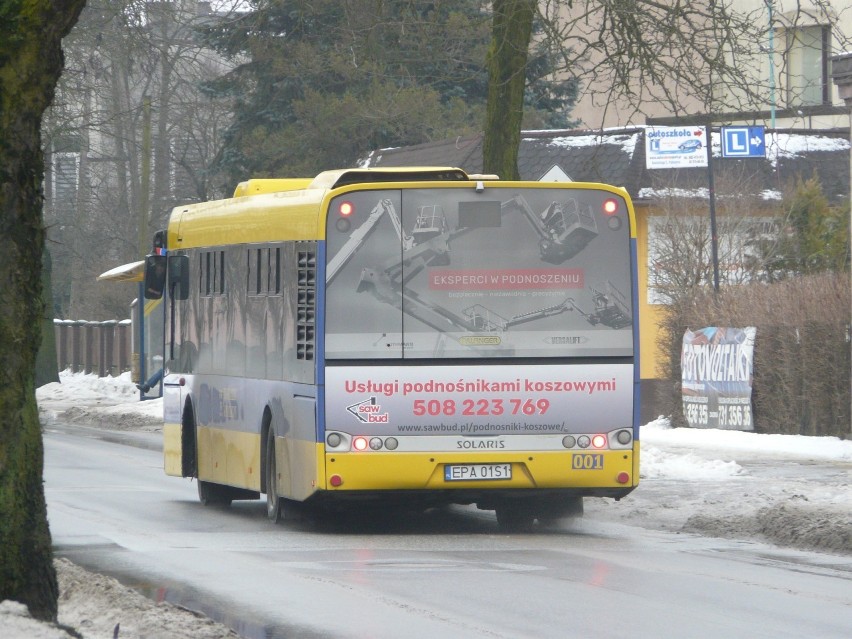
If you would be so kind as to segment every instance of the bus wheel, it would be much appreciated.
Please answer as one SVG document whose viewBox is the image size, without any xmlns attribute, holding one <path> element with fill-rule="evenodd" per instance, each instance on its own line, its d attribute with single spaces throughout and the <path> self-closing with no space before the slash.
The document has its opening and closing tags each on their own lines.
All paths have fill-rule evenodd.
<svg viewBox="0 0 852 639">
<path fill-rule="evenodd" d="M 274 432 L 271 428 L 268 433 L 266 453 L 266 475 L 265 479 L 266 489 L 267 513 L 268 518 L 274 523 L 278 523 L 282 518 L 282 502 L 277 493 L 277 465 L 275 451 L 275 439 Z"/>
<path fill-rule="evenodd" d="M 583 497 L 573 497 L 565 501 L 562 501 L 557 504 L 551 504 L 542 508 L 538 518 L 541 526 L 551 529 L 559 528 L 573 520 L 582 518 L 584 513 L 584 506 Z"/>
<path fill-rule="evenodd" d="M 532 510 L 519 503 L 510 503 L 497 505 L 496 510 L 497 523 L 502 531 L 511 533 L 520 532 L 527 532 L 532 529 L 535 518 Z"/>
<path fill-rule="evenodd" d="M 231 492 L 228 487 L 213 483 L 200 480 L 197 480 L 198 493 L 199 499 L 204 506 L 213 505 L 230 506 L 232 499 Z"/>
</svg>

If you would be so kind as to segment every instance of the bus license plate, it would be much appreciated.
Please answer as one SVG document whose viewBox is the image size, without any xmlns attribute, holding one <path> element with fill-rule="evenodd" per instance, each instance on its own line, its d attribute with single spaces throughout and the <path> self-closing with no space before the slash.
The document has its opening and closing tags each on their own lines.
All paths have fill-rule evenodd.
<svg viewBox="0 0 852 639">
<path fill-rule="evenodd" d="M 512 476 L 512 471 L 511 464 L 469 464 L 467 465 L 447 465 L 444 467 L 445 475 L 445 481 L 470 481 L 493 480 L 510 480 Z"/>
</svg>

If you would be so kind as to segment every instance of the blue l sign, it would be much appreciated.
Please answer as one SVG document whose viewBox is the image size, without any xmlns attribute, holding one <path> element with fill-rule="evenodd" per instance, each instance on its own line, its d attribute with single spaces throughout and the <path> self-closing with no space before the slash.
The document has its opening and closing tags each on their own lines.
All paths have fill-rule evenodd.
<svg viewBox="0 0 852 639">
<path fill-rule="evenodd" d="M 737 127 L 722 127 L 722 157 L 749 158 L 762 158 L 766 157 L 765 146 L 765 128 L 761 126 L 739 126 Z"/>
</svg>

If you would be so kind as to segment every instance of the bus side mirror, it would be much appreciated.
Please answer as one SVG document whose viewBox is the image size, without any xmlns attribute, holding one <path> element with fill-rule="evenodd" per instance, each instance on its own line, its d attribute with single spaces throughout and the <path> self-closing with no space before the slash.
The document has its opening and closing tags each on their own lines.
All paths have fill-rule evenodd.
<svg viewBox="0 0 852 639">
<path fill-rule="evenodd" d="M 167 257 L 164 255 L 148 255 L 145 260 L 144 279 L 144 297 L 147 299 L 162 299 L 166 278 Z"/>
<path fill-rule="evenodd" d="M 185 255 L 173 255 L 168 257 L 169 287 L 172 298 L 176 300 L 187 300 L 189 292 L 189 258 Z"/>
</svg>

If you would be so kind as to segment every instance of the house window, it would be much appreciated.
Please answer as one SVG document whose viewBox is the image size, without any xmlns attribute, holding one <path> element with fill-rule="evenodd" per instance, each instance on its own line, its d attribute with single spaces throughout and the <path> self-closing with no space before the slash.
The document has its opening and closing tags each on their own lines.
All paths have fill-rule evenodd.
<svg viewBox="0 0 852 639">
<path fill-rule="evenodd" d="M 787 32 L 787 58 L 786 62 L 787 76 L 787 106 L 792 107 L 830 104 L 830 81 L 828 65 L 831 33 L 830 27 L 822 25 L 796 27 Z"/>
</svg>

